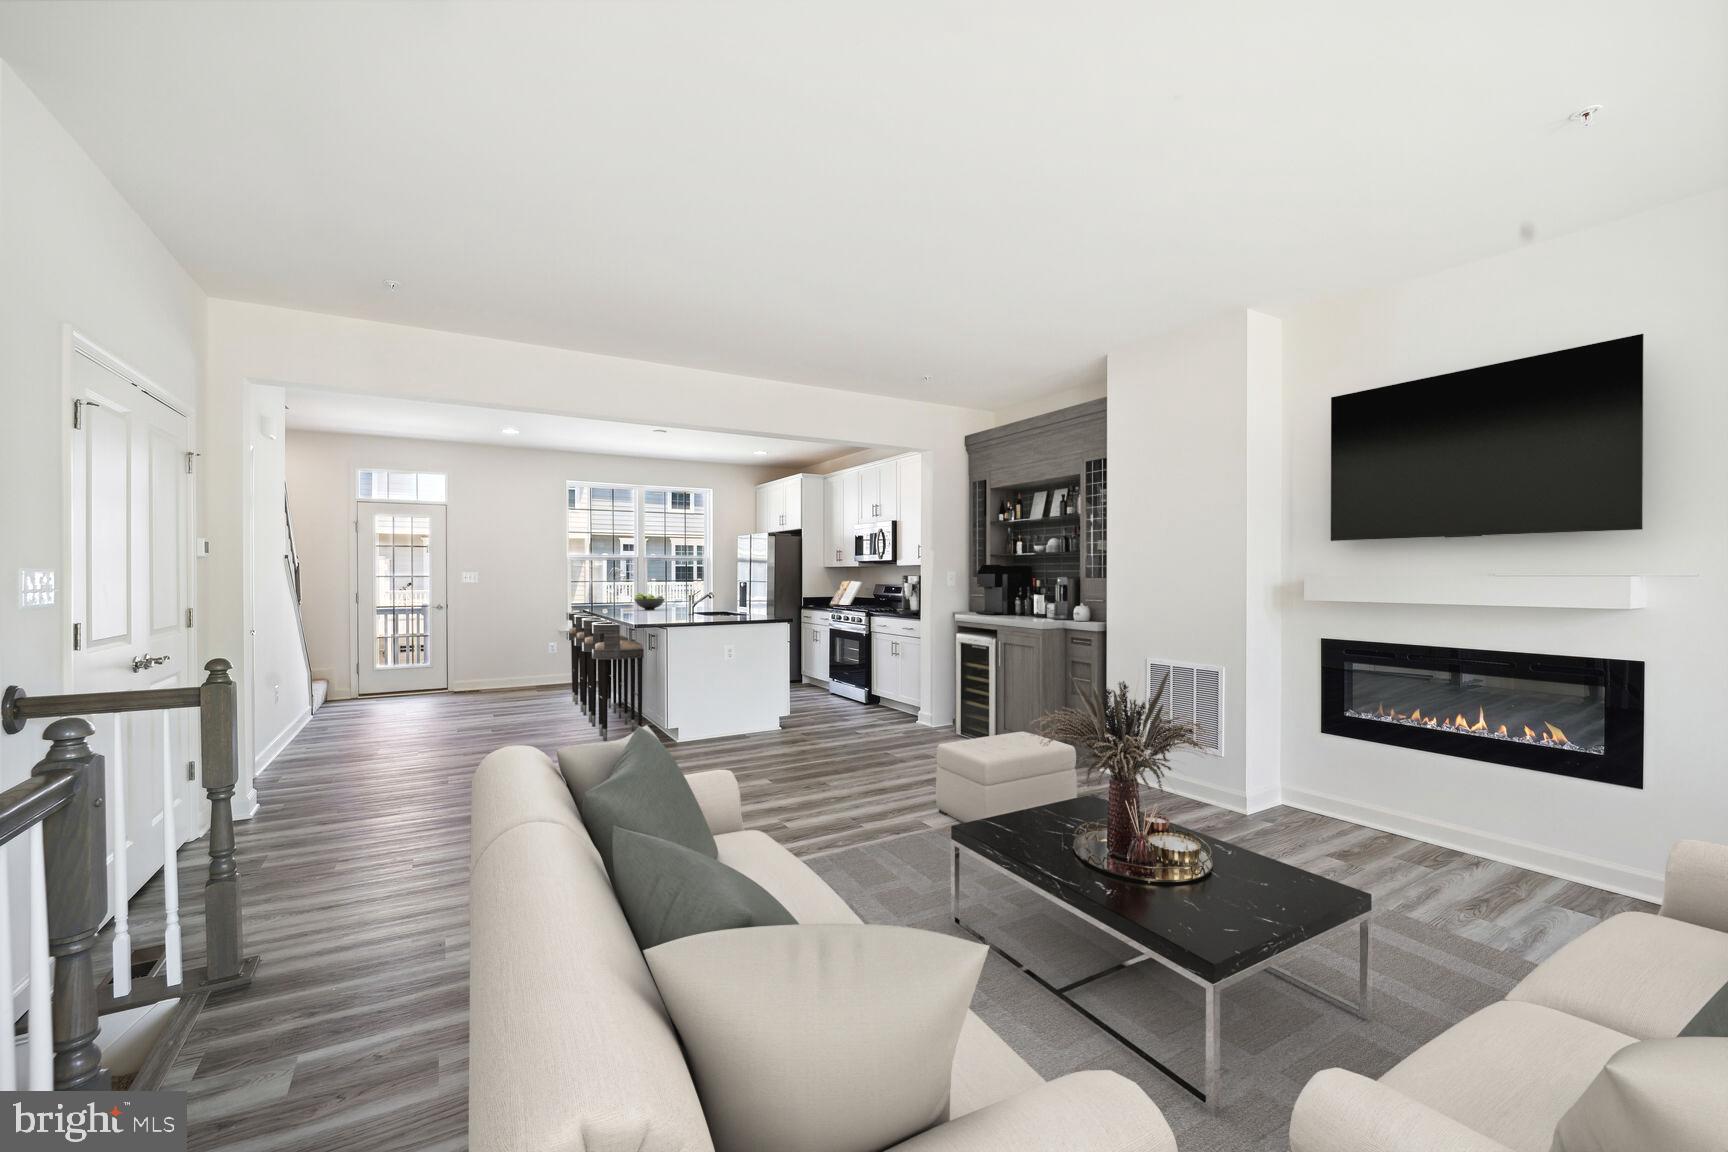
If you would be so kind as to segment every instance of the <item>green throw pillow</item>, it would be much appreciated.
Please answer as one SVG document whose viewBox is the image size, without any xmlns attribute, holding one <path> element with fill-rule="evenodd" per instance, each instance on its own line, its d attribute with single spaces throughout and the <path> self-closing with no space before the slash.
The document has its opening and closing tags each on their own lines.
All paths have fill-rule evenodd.
<svg viewBox="0 0 1728 1152">
<path fill-rule="evenodd" d="M 579 805 L 580 815 L 611 876 L 616 876 L 612 858 L 615 828 L 623 828 L 675 843 L 715 860 L 718 856 L 717 846 L 696 798 L 668 751 L 647 728 L 639 728 L 632 734 L 610 777 L 585 792 Z"/>
<path fill-rule="evenodd" d="M 1728 1037 L 1728 984 L 1724 984 L 1678 1034 L 1684 1037 Z"/>
<path fill-rule="evenodd" d="M 666 942 L 702 933 L 738 928 L 796 923 L 784 907 L 755 882 L 725 864 L 682 846 L 620 827 L 614 831 L 614 891 L 641 949 L 645 950 Z"/>
</svg>

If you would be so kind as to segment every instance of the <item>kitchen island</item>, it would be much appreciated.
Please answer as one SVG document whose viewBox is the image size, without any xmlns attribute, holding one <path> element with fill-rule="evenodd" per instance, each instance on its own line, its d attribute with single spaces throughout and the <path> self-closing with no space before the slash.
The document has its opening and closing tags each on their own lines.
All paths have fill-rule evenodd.
<svg viewBox="0 0 1728 1152">
<path fill-rule="evenodd" d="M 789 618 L 751 619 L 731 613 L 690 611 L 685 605 L 665 605 L 652 611 L 633 606 L 607 606 L 583 610 L 623 626 L 624 634 L 643 645 L 642 711 L 646 719 L 676 742 L 779 730 L 781 718 L 790 714 L 791 646 L 795 622 Z"/>
</svg>

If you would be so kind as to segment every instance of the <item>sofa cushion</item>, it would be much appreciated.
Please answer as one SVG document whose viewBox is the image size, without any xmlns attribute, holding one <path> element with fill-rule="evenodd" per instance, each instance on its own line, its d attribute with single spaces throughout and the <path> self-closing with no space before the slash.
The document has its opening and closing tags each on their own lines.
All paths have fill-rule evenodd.
<svg viewBox="0 0 1728 1152">
<path fill-rule="evenodd" d="M 831 924 L 737 929 L 691 936 L 655 947 L 644 954 L 682 1042 L 718 1152 L 877 1152 L 948 1118 L 951 1064 L 987 950 L 974 942 L 904 927 Z"/>
<path fill-rule="evenodd" d="M 675 843 L 714 859 L 718 856 L 715 840 L 692 791 L 672 757 L 649 728 L 639 728 L 631 735 L 613 770 L 604 781 L 587 789 L 578 802 L 581 816 L 611 875 L 614 871 L 611 855 L 614 829 L 625 828 Z"/>
<path fill-rule="evenodd" d="M 638 944 L 645 950 L 672 940 L 699 933 L 754 926 L 794 924 L 793 916 L 754 881 L 718 861 L 673 843 L 620 827 L 614 830 L 612 886 Z"/>
<path fill-rule="evenodd" d="M 1681 1031 L 1680 1036 L 1698 1037 L 1728 1037 L 1728 984 L 1724 984 Z"/>
<path fill-rule="evenodd" d="M 470 905 L 469 1142 L 474 1152 L 521 1152 L 525 1149 L 581 1149 L 585 1152 L 713 1152 L 705 1117 L 672 1025 L 585 830 L 531 821 L 499 834 L 472 868 Z"/>
<path fill-rule="evenodd" d="M 1728 935 L 1684 921 L 1629 911 L 1610 918 L 1561 948 L 1519 984 L 1508 996 L 1509 1000 L 1539 1004 L 1565 1012 L 1640 1039 L 1674 1038 L 1728 980 Z"/>
<path fill-rule="evenodd" d="M 1035 1089 L 1044 1083 L 1043 1077 L 974 1013 L 968 1012 L 957 1046 L 951 1074 L 950 1117 L 957 1117 L 988 1107 L 1010 1097 Z"/>
<path fill-rule="evenodd" d="M 478 861 L 490 844 L 502 833 L 521 824 L 544 822 L 580 831 L 584 828 L 569 792 L 546 754 L 530 746 L 505 746 L 484 757 L 472 780 L 471 831 L 471 863 Z"/>
<path fill-rule="evenodd" d="M 1466 1018 L 1400 1062 L 1381 1078 L 1381 1082 L 1518 1152 L 1549 1152 L 1556 1124 L 1614 1052 L 1632 1042 L 1634 1038 L 1536 1004 L 1501 1001 Z"/>
<path fill-rule="evenodd" d="M 1663 1152 L 1722 1152 L 1728 1139 L 1728 1038 L 1695 1037 L 1637 1042 L 1616 1052 L 1558 1124 L 1552 1147 L 1553 1152 L 1623 1152 L 1634 1149 L 1659 1149 Z"/>
<path fill-rule="evenodd" d="M 758 831 L 741 831 L 717 836 L 718 860 L 755 881 L 801 924 L 856 924 L 861 922 L 855 912 L 807 865 L 766 834 Z"/>
</svg>

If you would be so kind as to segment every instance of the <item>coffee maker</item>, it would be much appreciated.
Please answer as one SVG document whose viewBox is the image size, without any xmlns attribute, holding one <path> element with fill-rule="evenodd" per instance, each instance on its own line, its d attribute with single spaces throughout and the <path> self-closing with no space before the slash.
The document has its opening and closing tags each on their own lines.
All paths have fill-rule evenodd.
<svg viewBox="0 0 1728 1152">
<path fill-rule="evenodd" d="M 990 615 L 1008 615 L 1013 613 L 1013 604 L 1021 590 L 1030 587 L 1030 575 L 1025 569 L 1007 565 L 983 565 L 977 571 L 976 580 L 983 593 L 982 613 Z"/>
<path fill-rule="evenodd" d="M 919 613 L 921 609 L 921 575 L 908 573 L 902 576 L 903 602 L 905 611 L 915 614 Z"/>
</svg>

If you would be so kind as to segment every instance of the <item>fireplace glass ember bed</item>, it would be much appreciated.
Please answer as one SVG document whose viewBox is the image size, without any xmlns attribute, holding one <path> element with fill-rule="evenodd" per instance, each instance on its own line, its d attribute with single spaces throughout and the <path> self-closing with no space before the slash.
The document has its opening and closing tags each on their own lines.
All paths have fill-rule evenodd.
<svg viewBox="0 0 1728 1152">
<path fill-rule="evenodd" d="M 1322 731 L 1336 735 L 1498 763 L 1635 788 L 1642 788 L 1644 675 L 1643 662 L 1326 639 L 1322 641 Z"/>
</svg>

